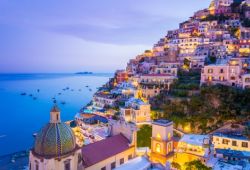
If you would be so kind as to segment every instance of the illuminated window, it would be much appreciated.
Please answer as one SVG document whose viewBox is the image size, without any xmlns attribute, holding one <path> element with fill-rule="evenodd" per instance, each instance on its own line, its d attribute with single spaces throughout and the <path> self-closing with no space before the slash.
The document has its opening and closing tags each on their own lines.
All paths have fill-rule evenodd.
<svg viewBox="0 0 250 170">
<path fill-rule="evenodd" d="M 222 76 L 220 76 L 220 81 L 224 81 L 224 77 Z"/>
<path fill-rule="evenodd" d="M 156 136 L 158 139 L 161 139 L 161 136 L 158 132 Z"/>
<path fill-rule="evenodd" d="M 213 73 L 213 69 L 208 69 L 208 73 Z"/>
<path fill-rule="evenodd" d="M 156 152 L 159 153 L 161 152 L 161 146 L 158 142 L 156 145 Z"/>
<path fill-rule="evenodd" d="M 170 141 L 171 137 L 171 133 L 168 133 L 168 138 Z"/>
</svg>

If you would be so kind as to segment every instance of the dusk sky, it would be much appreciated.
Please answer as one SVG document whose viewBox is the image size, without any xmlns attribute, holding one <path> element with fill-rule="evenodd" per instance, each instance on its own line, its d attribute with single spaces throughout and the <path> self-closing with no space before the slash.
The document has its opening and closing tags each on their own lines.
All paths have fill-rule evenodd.
<svg viewBox="0 0 250 170">
<path fill-rule="evenodd" d="M 128 60 L 148 49 L 162 37 L 166 34 L 167 30 L 177 28 L 179 23 L 187 19 L 197 10 L 208 7 L 210 0 L 122 0 L 38 0 L 0 0 L 0 44 L 0 71 L 5 73 L 10 72 L 70 72 L 83 71 L 106 72 L 111 72 L 117 69 L 124 69 Z"/>
</svg>

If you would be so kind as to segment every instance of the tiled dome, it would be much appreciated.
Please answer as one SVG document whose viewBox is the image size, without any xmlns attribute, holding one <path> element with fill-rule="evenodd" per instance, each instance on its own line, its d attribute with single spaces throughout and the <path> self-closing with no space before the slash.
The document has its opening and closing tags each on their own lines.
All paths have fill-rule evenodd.
<svg viewBox="0 0 250 170">
<path fill-rule="evenodd" d="M 36 137 L 35 142 L 34 152 L 39 155 L 45 157 L 59 157 L 68 153 L 74 150 L 76 147 L 75 137 L 70 127 L 64 123 L 58 122 L 60 123 L 49 123 L 40 131 Z"/>
</svg>

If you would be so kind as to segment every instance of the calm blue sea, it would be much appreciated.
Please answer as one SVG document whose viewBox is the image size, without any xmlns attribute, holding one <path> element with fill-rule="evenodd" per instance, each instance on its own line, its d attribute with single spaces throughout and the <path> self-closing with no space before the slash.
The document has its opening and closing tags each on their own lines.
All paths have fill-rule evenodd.
<svg viewBox="0 0 250 170">
<path fill-rule="evenodd" d="M 78 111 L 91 100 L 93 94 L 97 89 L 99 87 L 108 81 L 112 74 L 98 74 L 86 75 L 64 74 L 0 74 L 0 155 L 11 153 L 22 150 L 28 149 L 32 146 L 34 141 L 32 135 L 34 133 L 38 131 L 43 125 L 49 121 L 49 111 L 53 104 L 53 98 L 55 98 L 61 110 L 61 118 L 63 121 L 72 120 Z M 62 90 L 68 87 L 70 90 Z M 26 93 L 27 95 L 21 95 L 21 93 Z M 65 101 L 65 105 L 61 103 Z M 89 85 L 89 88 L 85 87 Z M 89 90 L 90 87 L 92 91 Z"/>
</svg>

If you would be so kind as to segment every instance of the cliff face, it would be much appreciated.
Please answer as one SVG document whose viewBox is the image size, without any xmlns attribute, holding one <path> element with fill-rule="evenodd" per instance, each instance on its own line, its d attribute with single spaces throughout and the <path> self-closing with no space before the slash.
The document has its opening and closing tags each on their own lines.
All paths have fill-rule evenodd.
<svg viewBox="0 0 250 170">
<path fill-rule="evenodd" d="M 200 88 L 200 93 L 191 96 L 181 97 L 177 97 L 173 94 L 162 93 L 161 95 L 156 97 L 151 100 L 153 110 L 156 109 L 154 113 L 155 118 L 165 118 L 173 120 L 175 124 L 175 126 L 184 131 L 188 130 L 189 132 L 198 133 L 207 133 L 212 131 L 222 126 L 228 122 L 233 122 L 237 123 L 244 122 L 250 120 L 250 90 L 242 90 L 231 87 L 219 85 L 214 86 L 205 86 Z M 160 113 L 162 114 L 157 114 L 157 112 Z"/>
</svg>

